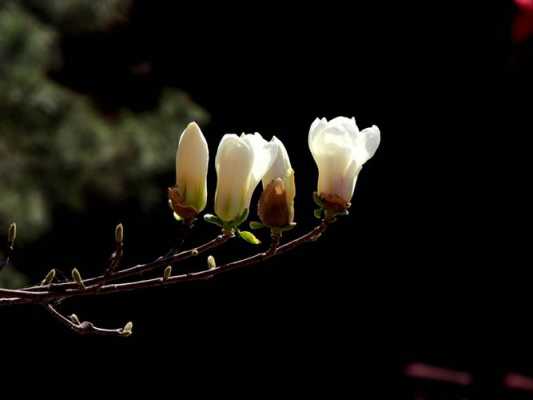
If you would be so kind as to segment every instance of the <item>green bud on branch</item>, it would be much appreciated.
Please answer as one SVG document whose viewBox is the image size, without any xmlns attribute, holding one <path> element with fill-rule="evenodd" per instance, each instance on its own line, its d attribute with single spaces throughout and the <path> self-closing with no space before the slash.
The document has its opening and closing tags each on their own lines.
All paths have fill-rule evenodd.
<svg viewBox="0 0 533 400">
<path fill-rule="evenodd" d="M 211 270 L 216 268 L 216 262 L 215 258 L 211 255 L 207 257 L 208 268 Z"/>
<path fill-rule="evenodd" d="M 12 246 L 14 244 L 16 237 L 17 230 L 16 229 L 16 223 L 12 223 L 9 228 L 8 237 L 8 241 L 10 246 Z"/>
<path fill-rule="evenodd" d="M 130 322 L 127 322 L 123 328 L 122 327 L 121 334 L 122 336 L 126 337 L 130 336 L 133 332 L 132 331 L 133 325 L 132 321 L 128 321 Z"/>
<path fill-rule="evenodd" d="M 163 281 L 167 281 L 170 277 L 172 273 L 172 267 L 173 266 L 169 265 L 164 269 L 163 277 Z"/>
<path fill-rule="evenodd" d="M 70 317 L 71 321 L 75 323 L 76 325 L 80 325 L 81 323 L 77 315 L 75 314 L 74 314 L 70 315 Z"/>
<path fill-rule="evenodd" d="M 252 233 L 248 231 L 239 231 L 239 235 L 242 239 L 251 244 L 257 245 L 261 243 L 261 241 Z"/>
<path fill-rule="evenodd" d="M 56 274 L 56 270 L 55 269 L 51 269 L 46 275 L 44 279 L 41 282 L 41 286 L 45 286 L 52 283 L 55 278 Z"/>
<path fill-rule="evenodd" d="M 80 273 L 77 268 L 74 268 L 72 271 L 72 279 L 81 287 L 79 288 L 85 289 L 85 285 L 82 278 Z"/>
<path fill-rule="evenodd" d="M 115 229 L 115 240 L 117 244 L 122 244 L 124 239 L 124 229 L 122 223 L 121 223 L 117 225 Z"/>
</svg>

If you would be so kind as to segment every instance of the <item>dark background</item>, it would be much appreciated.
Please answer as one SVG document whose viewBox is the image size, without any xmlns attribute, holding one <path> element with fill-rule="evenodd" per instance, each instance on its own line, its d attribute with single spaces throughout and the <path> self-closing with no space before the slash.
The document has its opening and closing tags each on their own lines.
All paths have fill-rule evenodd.
<svg viewBox="0 0 533 400">
<path fill-rule="evenodd" d="M 358 181 L 350 217 L 339 222 L 320 241 L 251 269 L 228 273 L 210 282 L 189 284 L 173 288 L 69 302 L 64 308 L 105 327 L 134 321 L 134 335 L 128 339 L 75 337 L 36 306 L 2 310 L 2 333 L 18 343 L 44 348 L 65 348 L 88 357 L 109 351 L 152 355 L 148 366 L 164 359 L 184 382 L 207 373 L 253 383 L 255 390 L 275 390 L 288 383 L 285 393 L 312 393 L 332 397 L 346 393 L 371 398 L 484 398 L 521 398 L 500 388 L 501 377 L 509 370 L 533 374 L 530 320 L 531 294 L 527 259 L 522 258 L 527 243 L 514 229 L 523 217 L 516 193 L 525 171 L 528 100 L 516 101 L 521 92 L 527 93 L 529 72 L 509 35 L 515 7 L 504 3 L 496 13 L 486 4 L 443 3 L 393 4 L 374 2 L 307 4 L 292 7 L 289 3 L 222 5 L 135 0 L 126 25 L 105 32 L 63 37 L 64 66 L 52 78 L 96 99 L 106 113 L 125 106 L 139 112 L 154 106 L 163 87 L 171 85 L 186 90 L 212 117 L 204 127 L 213 160 L 219 138 L 226 132 L 260 132 L 265 136 L 278 135 L 289 151 L 297 179 L 296 217 L 299 233 L 314 225 L 312 195 L 318 173 L 307 147 L 308 128 L 315 117 L 355 116 L 360 129 L 376 123 L 382 131 L 382 143 L 375 157 L 367 163 Z M 160 178 L 161 205 L 147 216 L 133 197 L 118 204 L 91 197 L 85 217 L 58 210 L 54 216 L 54 235 L 47 236 L 29 249 L 20 249 L 20 261 L 42 265 L 75 264 L 88 274 L 96 272 L 111 250 L 113 225 L 123 221 L 126 231 L 126 260 L 132 263 L 150 260 L 173 246 L 176 227 L 166 207 L 165 189 L 174 179 L 172 169 Z M 413 382 L 403 377 L 402 368 L 412 360 L 472 372 L 475 384 L 467 388 Z M 255 250 L 237 240 L 215 254 L 220 263 Z M 198 243 L 217 234 L 214 227 L 201 225 L 189 242 Z M 210 166 L 210 209 L 216 175 Z M 134 76 L 124 73 L 133 66 L 143 72 Z M 33 278 L 39 280 L 44 267 Z"/>
</svg>

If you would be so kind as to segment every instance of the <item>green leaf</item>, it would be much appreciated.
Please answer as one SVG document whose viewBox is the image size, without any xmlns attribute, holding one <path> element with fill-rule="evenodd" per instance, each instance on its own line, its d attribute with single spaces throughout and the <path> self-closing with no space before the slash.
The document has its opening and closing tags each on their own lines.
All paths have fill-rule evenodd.
<svg viewBox="0 0 533 400">
<path fill-rule="evenodd" d="M 223 226 L 223 222 L 215 215 L 211 214 L 205 214 L 204 217 L 204 221 L 218 226 L 221 227 Z"/>
<path fill-rule="evenodd" d="M 314 217 L 318 219 L 321 219 L 322 218 L 323 210 L 322 208 L 319 208 L 314 210 Z"/>
<path fill-rule="evenodd" d="M 242 239 L 251 244 L 257 245 L 261 243 L 261 241 L 252 233 L 248 231 L 239 231 L 239 235 Z"/>
<path fill-rule="evenodd" d="M 256 221 L 250 221 L 249 225 L 250 227 L 250 229 L 255 230 L 265 228 L 265 225 L 260 222 Z"/>
</svg>

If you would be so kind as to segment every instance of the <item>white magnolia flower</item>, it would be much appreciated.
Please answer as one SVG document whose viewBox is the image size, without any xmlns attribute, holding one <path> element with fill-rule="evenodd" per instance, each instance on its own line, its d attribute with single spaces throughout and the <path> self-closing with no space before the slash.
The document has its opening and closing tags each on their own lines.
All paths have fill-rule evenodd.
<svg viewBox="0 0 533 400">
<path fill-rule="evenodd" d="M 262 180 L 263 186 L 263 192 L 259 201 L 258 209 L 258 213 L 261 220 L 265 225 L 273 227 L 282 227 L 290 225 L 293 221 L 294 215 L 294 207 L 295 187 L 294 174 L 287 151 L 281 141 L 274 136 L 272 142 L 277 149 L 275 159 L 271 167 L 267 172 Z"/>
<path fill-rule="evenodd" d="M 197 213 L 201 211 L 205 208 L 207 200 L 207 176 L 209 156 L 209 152 L 207 142 L 198 125 L 192 121 L 183 132 L 180 138 L 176 156 L 176 186 L 177 198 L 181 206 L 194 208 Z"/>
<path fill-rule="evenodd" d="M 319 170 L 318 193 L 322 198 L 330 199 L 334 202 L 343 202 L 348 205 L 353 195 L 357 177 L 363 166 L 375 153 L 380 143 L 380 131 L 376 125 L 359 131 L 354 118 L 338 117 L 329 121 L 325 118 L 317 119 L 311 124 L 308 140 L 310 149 Z"/>
<path fill-rule="evenodd" d="M 246 209 L 249 209 L 252 195 L 256 187 L 273 163 L 278 148 L 271 142 L 265 141 L 259 133 L 247 134 L 243 133 L 240 137 L 234 134 L 228 134 L 224 135 L 218 147 L 215 163 L 217 174 L 217 187 L 215 197 L 215 212 L 220 219 L 225 222 L 232 222 L 241 217 Z"/>
</svg>

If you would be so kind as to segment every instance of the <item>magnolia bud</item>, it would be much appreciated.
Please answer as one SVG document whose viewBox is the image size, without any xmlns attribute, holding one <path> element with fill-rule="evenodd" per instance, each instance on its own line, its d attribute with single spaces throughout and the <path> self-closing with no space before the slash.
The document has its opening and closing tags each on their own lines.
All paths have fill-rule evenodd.
<svg viewBox="0 0 533 400">
<path fill-rule="evenodd" d="M 270 227 L 284 227 L 288 226 L 293 222 L 294 214 L 294 209 L 293 202 L 287 197 L 289 197 L 282 179 L 281 178 L 277 178 L 267 185 L 260 197 L 258 205 L 258 214 L 263 224 Z"/>
<path fill-rule="evenodd" d="M 125 337 L 131 336 L 133 327 L 133 324 L 130 320 L 129 323 L 128 321 L 122 329 L 121 334 L 121 335 Z"/>
<path fill-rule="evenodd" d="M 77 268 L 74 268 L 71 274 L 74 281 L 83 289 L 85 289 L 85 285 L 81 276 Z"/>
<path fill-rule="evenodd" d="M 163 281 L 167 281 L 170 277 L 172 273 L 172 267 L 173 266 L 169 265 L 164 269 L 163 280 Z"/>
<path fill-rule="evenodd" d="M 292 169 L 288 153 L 285 147 L 281 141 L 274 136 L 272 141 L 276 149 L 276 157 L 271 167 L 263 179 L 263 192 L 260 198 L 258 206 L 258 213 L 261 220 L 264 225 L 275 228 L 284 228 L 288 227 L 293 223 L 294 215 L 295 182 L 294 177 L 294 170 Z"/>
<path fill-rule="evenodd" d="M 49 284 L 52 283 L 56 275 L 56 271 L 55 269 L 51 269 L 46 275 L 44 279 L 41 282 L 41 286 L 44 286 Z"/>
<path fill-rule="evenodd" d="M 215 258 L 211 255 L 207 257 L 208 268 L 211 270 L 216 268 L 216 262 Z"/>
<path fill-rule="evenodd" d="M 115 229 L 115 239 L 116 243 L 120 244 L 123 242 L 124 238 L 124 229 L 122 224 L 121 223 L 117 225 Z"/>
<path fill-rule="evenodd" d="M 192 122 L 186 128 L 181 135 L 176 155 L 176 185 L 169 189 L 169 202 L 174 212 L 180 217 L 186 221 L 191 221 L 205 208 L 207 199 L 207 177 L 209 154 L 207 143 L 204 136 L 199 127 L 196 123 Z"/>
<path fill-rule="evenodd" d="M 10 245 L 13 245 L 14 241 L 15 243 L 16 235 L 16 224 L 14 223 L 12 223 L 9 228 L 8 235 L 8 241 Z"/>
<path fill-rule="evenodd" d="M 75 323 L 76 325 L 80 325 L 81 323 L 77 315 L 75 314 L 74 314 L 70 315 L 70 317 L 71 321 Z"/>
</svg>

